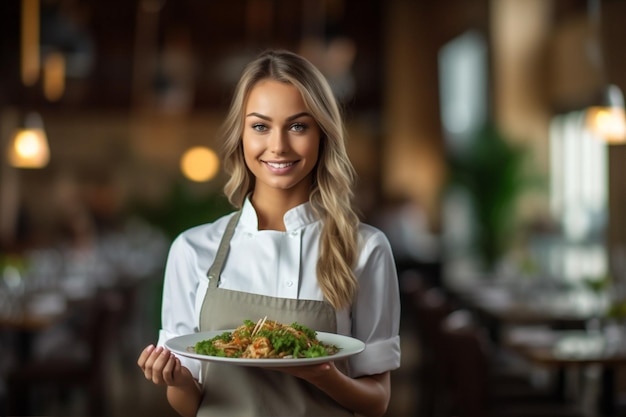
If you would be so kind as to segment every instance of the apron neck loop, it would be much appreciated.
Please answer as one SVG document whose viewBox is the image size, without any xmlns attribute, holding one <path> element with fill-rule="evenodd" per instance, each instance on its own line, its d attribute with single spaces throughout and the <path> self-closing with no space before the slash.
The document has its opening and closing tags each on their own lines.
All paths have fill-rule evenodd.
<svg viewBox="0 0 626 417">
<path fill-rule="evenodd" d="M 242 210 L 238 210 L 230 219 L 222 238 L 214 261 L 207 273 L 209 280 L 209 286 L 213 288 L 217 288 L 219 281 L 221 272 L 229 250 L 230 245 L 230 241 L 234 233 L 235 228 L 241 215 Z"/>
</svg>

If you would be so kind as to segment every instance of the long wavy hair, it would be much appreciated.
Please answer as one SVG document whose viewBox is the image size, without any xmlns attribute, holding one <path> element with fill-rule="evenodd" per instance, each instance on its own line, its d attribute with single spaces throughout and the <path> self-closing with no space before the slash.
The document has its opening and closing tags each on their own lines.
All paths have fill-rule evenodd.
<svg viewBox="0 0 626 417">
<path fill-rule="evenodd" d="M 269 79 L 290 84 L 299 90 L 308 109 L 321 129 L 319 157 L 313 173 L 313 183 L 308 199 L 323 223 L 319 247 L 320 255 L 317 264 L 317 277 L 318 283 L 327 301 L 337 309 L 350 306 L 358 286 L 353 267 L 357 257 L 359 218 L 353 208 L 353 186 L 356 179 L 356 174 L 345 147 L 346 134 L 342 116 L 338 103 L 327 81 L 320 71 L 306 59 L 292 52 L 281 50 L 271 50 L 263 53 L 246 66 L 237 85 L 222 128 L 223 145 L 221 150 L 224 169 L 231 176 L 223 188 L 230 203 L 240 209 L 246 197 L 254 188 L 255 178 L 245 164 L 242 141 L 245 105 L 250 92 L 259 81 Z"/>
</svg>

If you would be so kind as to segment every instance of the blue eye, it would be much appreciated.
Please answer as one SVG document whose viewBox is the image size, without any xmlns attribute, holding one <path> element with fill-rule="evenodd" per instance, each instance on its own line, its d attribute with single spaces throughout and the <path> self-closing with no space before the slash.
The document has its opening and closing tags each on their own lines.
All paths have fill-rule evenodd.
<svg viewBox="0 0 626 417">
<path fill-rule="evenodd" d="M 296 132 L 302 132 L 306 130 L 307 126 L 306 124 L 302 123 L 293 123 L 295 124 L 291 125 L 291 130 L 295 131 Z"/>
<path fill-rule="evenodd" d="M 267 130 L 267 126 L 261 123 L 256 123 L 252 125 L 252 129 L 257 131 L 262 132 Z"/>
</svg>

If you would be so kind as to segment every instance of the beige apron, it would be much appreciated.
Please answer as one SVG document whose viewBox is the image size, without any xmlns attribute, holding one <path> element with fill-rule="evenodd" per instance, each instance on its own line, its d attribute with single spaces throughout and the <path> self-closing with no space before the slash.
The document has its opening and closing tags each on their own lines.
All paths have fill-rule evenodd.
<svg viewBox="0 0 626 417">
<path fill-rule="evenodd" d="M 355 416 L 354 414 L 337 403 L 316 387 L 303 380 L 280 372 L 251 367 L 209 362 L 203 362 L 203 380 L 204 394 L 197 416 L 206 417 L 333 417 Z M 329 332 L 336 332 L 336 316 L 333 307 L 325 301 L 302 300 L 279 298 L 218 288 L 219 277 L 228 252 L 230 242 L 241 211 L 230 219 L 213 264 L 208 272 L 209 284 L 203 303 L 200 315 L 200 331 L 208 331 L 234 328 L 242 324 L 245 319 L 254 321 L 266 316 L 270 319 L 289 324 L 297 322 L 318 331 Z M 346 364 L 336 364 L 341 368 Z"/>
</svg>

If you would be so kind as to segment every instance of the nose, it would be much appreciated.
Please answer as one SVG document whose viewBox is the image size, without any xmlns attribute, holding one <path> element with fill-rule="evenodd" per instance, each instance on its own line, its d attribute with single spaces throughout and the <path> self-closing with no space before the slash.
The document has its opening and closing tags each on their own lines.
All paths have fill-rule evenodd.
<svg viewBox="0 0 626 417">
<path fill-rule="evenodd" d="M 272 131 L 269 139 L 268 148 L 272 153 L 278 154 L 282 154 L 286 153 L 289 148 L 289 141 L 287 133 L 279 129 L 276 129 Z"/>
</svg>

